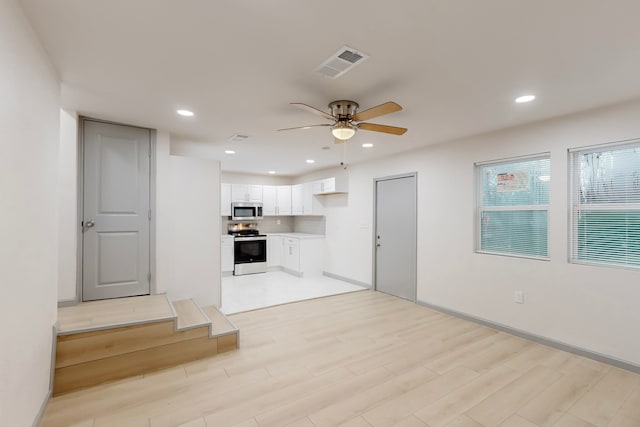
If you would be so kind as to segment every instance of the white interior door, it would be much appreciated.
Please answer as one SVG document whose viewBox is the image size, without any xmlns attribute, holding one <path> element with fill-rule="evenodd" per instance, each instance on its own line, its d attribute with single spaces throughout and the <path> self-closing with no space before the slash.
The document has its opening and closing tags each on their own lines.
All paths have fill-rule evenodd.
<svg viewBox="0 0 640 427">
<path fill-rule="evenodd" d="M 375 289 L 382 292 L 413 301 L 416 299 L 416 253 L 417 249 L 416 240 L 417 227 L 416 222 L 416 176 L 412 175 L 377 180 L 375 184 L 375 246 Z"/>
<path fill-rule="evenodd" d="M 151 139 L 149 130 L 93 121 L 83 120 L 83 150 L 82 297 L 83 301 L 150 294 L 150 179 Z"/>
</svg>

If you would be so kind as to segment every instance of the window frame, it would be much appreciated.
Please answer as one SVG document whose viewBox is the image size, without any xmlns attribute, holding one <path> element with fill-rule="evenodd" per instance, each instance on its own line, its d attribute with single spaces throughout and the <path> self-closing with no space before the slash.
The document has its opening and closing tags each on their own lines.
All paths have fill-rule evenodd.
<svg viewBox="0 0 640 427">
<path fill-rule="evenodd" d="M 483 192 L 483 182 L 482 169 L 488 165 L 495 166 L 537 160 L 543 160 L 547 159 L 551 162 L 551 152 L 543 152 L 534 154 L 494 160 L 478 162 L 474 162 L 475 188 L 475 233 L 474 252 L 478 254 L 503 256 L 507 257 L 528 259 L 542 261 L 550 261 L 549 249 L 550 221 L 550 199 L 547 204 L 533 205 L 491 206 L 483 206 L 484 193 Z M 527 255 L 523 254 L 491 251 L 481 249 L 482 241 L 482 214 L 487 211 L 519 211 L 523 212 L 534 211 L 546 211 L 547 215 L 546 237 L 547 241 L 547 255 L 543 256 Z"/>
<path fill-rule="evenodd" d="M 611 211 L 640 210 L 640 203 L 626 204 L 610 203 L 604 204 L 581 204 L 579 198 L 579 194 L 576 190 L 576 185 L 580 187 L 580 179 L 575 170 L 575 156 L 585 154 L 606 151 L 613 151 L 628 148 L 636 148 L 640 149 L 640 138 L 626 140 L 594 145 L 571 148 L 567 150 L 568 154 L 568 227 L 568 255 L 567 260 L 570 264 L 609 268 L 621 270 L 640 271 L 640 266 L 627 265 L 610 262 L 602 262 L 583 260 L 577 259 L 578 247 L 578 239 L 573 237 L 577 234 L 576 211 L 576 206 L 578 211 L 590 211 L 594 212 Z"/>
</svg>

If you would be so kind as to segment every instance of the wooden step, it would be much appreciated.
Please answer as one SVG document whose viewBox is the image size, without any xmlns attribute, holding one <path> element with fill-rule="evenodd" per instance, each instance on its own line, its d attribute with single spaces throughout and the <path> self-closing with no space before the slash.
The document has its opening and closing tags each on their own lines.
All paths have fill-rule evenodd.
<svg viewBox="0 0 640 427">
<path fill-rule="evenodd" d="M 208 306 L 201 308 L 207 316 L 208 316 L 212 323 L 212 336 L 225 335 L 231 333 L 237 332 L 238 330 L 235 325 L 228 320 L 225 315 L 220 312 L 215 306 Z"/>
<path fill-rule="evenodd" d="M 54 395 L 128 377 L 148 373 L 211 356 L 238 348 L 238 329 L 213 306 L 202 311 L 191 299 L 169 303 L 165 296 L 153 296 L 86 303 L 73 307 L 73 314 L 66 308 L 59 310 L 60 324 L 57 340 L 54 381 Z M 144 305 L 145 299 L 149 302 L 151 308 Z"/>
<path fill-rule="evenodd" d="M 177 317 L 177 329 L 179 330 L 188 329 L 201 326 L 207 326 L 210 322 L 209 320 L 200 309 L 193 300 L 189 299 L 172 301 Z"/>
<path fill-rule="evenodd" d="M 212 323 L 211 334 L 212 337 L 217 337 L 218 341 L 218 352 L 224 352 L 239 348 L 239 329 L 230 321 L 214 306 L 207 306 L 202 308 L 203 312 L 208 316 Z"/>
<path fill-rule="evenodd" d="M 172 319 L 175 315 L 165 294 L 161 294 L 86 302 L 73 306 L 58 309 L 58 334 L 74 333 L 121 325 L 127 325 L 163 319 Z"/>
</svg>

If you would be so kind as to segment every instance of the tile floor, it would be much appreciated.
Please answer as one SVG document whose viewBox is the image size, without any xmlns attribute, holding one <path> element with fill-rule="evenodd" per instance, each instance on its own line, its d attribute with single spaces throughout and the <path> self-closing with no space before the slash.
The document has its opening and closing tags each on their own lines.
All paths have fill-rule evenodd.
<svg viewBox="0 0 640 427">
<path fill-rule="evenodd" d="M 221 311 L 226 314 L 230 314 L 292 302 L 362 290 L 367 288 L 324 276 L 302 278 L 280 271 L 271 272 L 238 276 L 230 276 L 222 277 L 222 304 Z"/>
</svg>

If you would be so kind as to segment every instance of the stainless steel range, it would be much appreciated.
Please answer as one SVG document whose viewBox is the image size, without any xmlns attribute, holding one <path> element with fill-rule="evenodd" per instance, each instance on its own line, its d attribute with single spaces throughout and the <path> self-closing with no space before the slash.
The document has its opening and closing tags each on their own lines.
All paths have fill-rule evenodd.
<svg viewBox="0 0 640 427">
<path fill-rule="evenodd" d="M 228 225 L 228 234 L 234 235 L 234 275 L 241 275 L 267 272 L 267 236 L 260 234 L 256 223 L 237 223 Z"/>
</svg>

